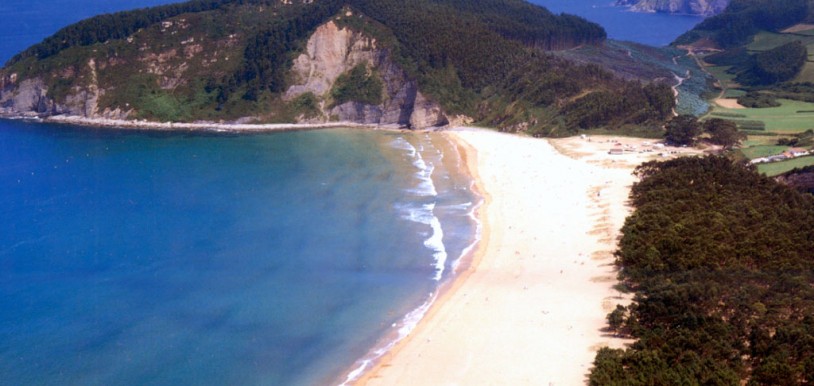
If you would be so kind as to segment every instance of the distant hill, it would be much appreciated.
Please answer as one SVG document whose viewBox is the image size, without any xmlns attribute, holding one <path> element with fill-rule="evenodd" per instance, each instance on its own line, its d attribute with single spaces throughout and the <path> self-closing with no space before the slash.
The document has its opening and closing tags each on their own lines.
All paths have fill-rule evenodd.
<svg viewBox="0 0 814 386">
<path fill-rule="evenodd" d="M 730 4 L 723 13 L 707 19 L 700 23 L 692 30 L 677 38 L 675 44 L 689 44 L 705 38 L 710 40 L 721 48 L 729 48 L 748 43 L 759 31 L 769 31 L 776 32 L 801 22 L 814 20 L 809 0 L 731 0 Z"/>
<path fill-rule="evenodd" d="M 632 10 L 640 12 L 660 12 L 678 14 L 692 15 L 711 16 L 721 13 L 727 6 L 730 0 L 617 0 L 615 5 L 622 6 L 629 6 Z"/>
<path fill-rule="evenodd" d="M 814 2 L 807 0 L 733 0 L 723 13 L 705 20 L 692 30 L 679 37 L 672 45 L 712 52 L 702 57 L 708 64 L 726 69 L 727 77 L 732 77 L 730 83 L 749 94 L 739 98 L 743 104 L 757 107 L 768 106 L 777 97 L 807 101 L 814 101 L 814 65 L 809 56 L 814 48 Z"/>
<path fill-rule="evenodd" d="M 184 3 L 98 16 L 67 27 L 14 57 L 0 72 L 0 107 L 5 115 L 77 115 L 86 117 L 160 121 L 322 122 L 335 120 L 420 127 L 440 125 L 457 120 L 473 120 L 509 130 L 528 130 L 536 134 L 561 135 L 583 128 L 649 124 L 655 127 L 669 115 L 674 103 L 669 86 L 625 81 L 594 65 L 578 65 L 545 52 L 604 42 L 605 32 L 601 27 L 576 16 L 553 14 L 543 8 L 518 0 L 418 0 L 409 3 L 391 0 L 195 0 Z"/>
</svg>

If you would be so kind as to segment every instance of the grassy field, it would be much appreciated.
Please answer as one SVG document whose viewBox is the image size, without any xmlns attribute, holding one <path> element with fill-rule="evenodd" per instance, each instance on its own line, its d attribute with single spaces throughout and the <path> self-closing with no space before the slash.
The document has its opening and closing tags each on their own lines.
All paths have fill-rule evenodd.
<svg viewBox="0 0 814 386">
<path fill-rule="evenodd" d="M 707 117 L 726 117 L 736 122 L 743 121 L 759 121 L 764 122 L 766 131 L 784 134 L 792 134 L 802 132 L 808 129 L 814 128 L 814 103 L 809 103 L 782 99 L 778 99 L 782 104 L 780 107 L 752 109 L 727 109 L 716 105 Z"/>
<path fill-rule="evenodd" d="M 794 78 L 793 82 L 814 82 L 814 62 L 812 62 L 812 56 L 809 56 L 809 60 L 804 66 L 800 73 Z M 808 47 L 809 53 L 814 52 L 814 45 Z"/>
<path fill-rule="evenodd" d="M 778 139 L 802 132 L 814 128 L 814 103 L 809 103 L 783 99 L 778 99 L 782 106 L 771 108 L 728 109 L 717 105 L 703 118 L 722 118 L 736 122 L 741 130 L 750 136 L 743 142 L 740 152 L 745 158 L 752 159 L 781 154 L 789 146 L 777 146 Z M 802 41 L 807 47 L 809 54 L 809 60 L 794 81 L 799 82 L 814 82 L 814 29 L 796 32 L 782 33 L 762 32 L 756 35 L 753 41 L 746 47 L 752 54 L 771 49 L 796 40 Z M 736 98 L 746 93 L 741 86 L 734 81 L 735 75 L 727 73 L 731 66 L 712 66 L 704 68 L 716 78 L 725 91 L 722 97 L 729 98 Z M 782 162 L 760 164 L 757 169 L 762 173 L 772 176 L 803 166 L 814 165 L 814 155 Z"/>
<path fill-rule="evenodd" d="M 725 88 L 729 89 L 740 86 L 734 81 L 735 75 L 726 72 L 732 67 L 730 66 L 710 66 L 705 68 L 708 72 L 714 76 Z"/>
<path fill-rule="evenodd" d="M 723 96 L 725 98 L 737 98 L 746 94 L 746 91 L 745 91 L 738 89 L 734 89 L 731 88 L 727 89 Z"/>
<path fill-rule="evenodd" d="M 746 147 L 740 150 L 747 158 L 752 159 L 764 157 L 781 154 L 784 151 L 789 148 L 788 146 L 766 145 L 757 145 L 755 146 Z"/>
<path fill-rule="evenodd" d="M 807 156 L 781 162 L 758 164 L 758 172 L 765 174 L 768 176 L 775 176 L 797 168 L 814 165 L 814 156 Z"/>
<path fill-rule="evenodd" d="M 765 31 L 757 34 L 754 39 L 753 42 L 747 45 L 747 49 L 754 52 L 765 51 L 793 41 L 800 41 L 805 45 L 814 44 L 814 36 L 809 35 L 766 32 Z"/>
<path fill-rule="evenodd" d="M 795 33 L 784 33 L 762 32 L 756 35 L 752 43 L 747 45 L 747 49 L 753 53 L 768 50 L 793 41 L 801 41 L 807 48 L 809 56 L 808 61 L 801 72 L 794 80 L 794 82 L 814 82 L 814 30 L 810 30 Z M 714 76 L 718 77 L 717 72 Z"/>
</svg>

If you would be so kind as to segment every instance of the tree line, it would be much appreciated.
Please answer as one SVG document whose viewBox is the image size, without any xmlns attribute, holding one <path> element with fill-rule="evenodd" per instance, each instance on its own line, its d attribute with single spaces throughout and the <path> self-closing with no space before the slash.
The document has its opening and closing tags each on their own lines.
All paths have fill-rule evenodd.
<svg viewBox="0 0 814 386">
<path fill-rule="evenodd" d="M 814 211 L 814 197 L 801 193 L 758 174 L 751 168 L 735 164 L 725 157 L 710 156 L 702 158 L 681 158 L 665 162 L 648 162 L 635 170 L 641 181 L 632 187 L 631 202 L 636 211 L 626 220 L 616 257 L 622 283 L 635 294 L 631 306 L 618 306 L 608 317 L 614 333 L 637 339 L 629 349 L 621 350 L 604 348 L 598 352 L 590 378 L 591 385 L 713 384 L 718 385 L 797 385 L 814 383 Z"/>
<path fill-rule="evenodd" d="M 802 70 L 807 60 L 808 54 L 806 46 L 799 41 L 793 41 L 765 51 L 751 55 L 745 47 L 737 47 L 708 56 L 704 59 L 709 63 L 721 66 L 733 66 L 727 71 L 736 75 L 735 81 L 741 84 L 751 86 L 770 85 L 791 80 Z"/>
</svg>

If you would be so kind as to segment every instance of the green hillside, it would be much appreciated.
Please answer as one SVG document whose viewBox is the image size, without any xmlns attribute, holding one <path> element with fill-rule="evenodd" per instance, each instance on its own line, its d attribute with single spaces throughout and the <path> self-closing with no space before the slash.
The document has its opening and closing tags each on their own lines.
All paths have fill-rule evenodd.
<svg viewBox="0 0 814 386">
<path fill-rule="evenodd" d="M 670 87 L 621 80 L 595 65 L 579 65 L 545 53 L 549 50 L 601 43 L 606 38 L 603 28 L 572 15 L 554 15 L 545 9 L 519 0 L 420 0 L 408 3 L 389 0 L 332 0 L 281 2 L 274 0 L 194 0 L 185 3 L 98 16 L 67 27 L 11 59 L 0 73 L 5 92 L 12 92 L 24 79 L 41 79 L 53 106 L 76 99 L 80 90 L 99 91 L 98 110 L 128 112 L 127 118 L 163 121 L 230 120 L 249 117 L 256 122 L 291 122 L 311 115 L 315 108 L 335 101 L 305 94 L 293 100 L 284 97 L 293 82 L 291 70 L 294 59 L 304 52 L 307 41 L 318 27 L 331 20 L 341 27 L 368 35 L 419 87 L 420 91 L 451 115 L 464 114 L 484 124 L 546 135 L 564 135 L 580 129 L 640 125 L 657 127 L 670 113 L 673 103 Z M 36 111 L 47 115 L 49 106 L 37 106 Z M 354 77 L 369 83 L 378 84 L 365 77 Z M 369 103 L 380 99 L 354 100 Z M 625 99 L 614 97 L 623 92 Z"/>
</svg>

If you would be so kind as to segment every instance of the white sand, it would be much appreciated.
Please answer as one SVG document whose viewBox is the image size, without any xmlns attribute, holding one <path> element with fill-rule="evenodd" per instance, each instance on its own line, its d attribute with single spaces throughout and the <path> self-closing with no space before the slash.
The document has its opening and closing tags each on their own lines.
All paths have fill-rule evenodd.
<svg viewBox="0 0 814 386">
<path fill-rule="evenodd" d="M 574 385 L 584 384 L 597 349 L 604 346 L 621 347 L 625 342 L 601 331 L 606 327 L 605 316 L 619 303 L 628 303 L 612 287 L 616 282 L 612 255 L 619 229 L 628 213 L 626 205 L 634 167 L 645 160 L 659 157 L 658 153 L 638 151 L 647 140 L 621 139 L 627 151 L 622 155 L 609 155 L 607 151 L 620 141 L 609 137 L 579 138 L 549 141 L 474 129 L 461 129 L 446 133 L 464 149 L 463 153 L 486 201 L 479 215 L 484 222 L 483 237 L 470 265 L 440 297 L 413 333 L 388 353 L 356 383 L 375 385 Z M 269 131 L 364 126 L 345 123 L 290 125 L 257 125 L 202 123 L 181 124 L 54 117 L 48 121 L 106 127 L 162 130 Z M 681 150 L 667 150 L 671 156 Z"/>
<path fill-rule="evenodd" d="M 606 153 L 611 142 L 576 138 L 555 141 L 558 148 L 578 148 L 582 153 L 573 152 L 570 157 L 560 153 L 545 140 L 480 130 L 455 130 L 448 134 L 466 149 L 464 153 L 481 190 L 487 198 L 480 215 L 484 223 L 483 238 L 470 266 L 440 298 L 414 332 L 381 360 L 358 384 L 381 385 L 577 385 L 585 383 L 597 349 L 604 346 L 621 347 L 625 342 L 604 334 L 607 314 L 619 303 L 626 303 L 612 287 L 616 282 L 612 256 L 619 229 L 628 213 L 626 202 L 633 179 L 632 166 L 657 155 L 650 153 L 635 153 L 613 156 Z"/>
</svg>

